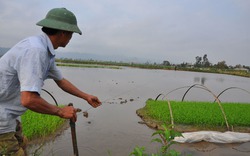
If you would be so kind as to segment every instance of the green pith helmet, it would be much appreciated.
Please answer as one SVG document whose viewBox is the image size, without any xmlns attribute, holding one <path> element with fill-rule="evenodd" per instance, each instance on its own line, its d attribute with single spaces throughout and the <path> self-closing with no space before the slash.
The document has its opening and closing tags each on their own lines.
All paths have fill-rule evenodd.
<svg viewBox="0 0 250 156">
<path fill-rule="evenodd" d="M 51 10 L 47 13 L 47 14 L 45 18 L 37 23 L 36 25 L 55 29 L 68 31 L 78 33 L 81 35 L 82 33 L 80 29 L 78 28 L 77 24 L 77 20 L 74 14 L 70 11 L 65 8 L 55 8 Z"/>
</svg>

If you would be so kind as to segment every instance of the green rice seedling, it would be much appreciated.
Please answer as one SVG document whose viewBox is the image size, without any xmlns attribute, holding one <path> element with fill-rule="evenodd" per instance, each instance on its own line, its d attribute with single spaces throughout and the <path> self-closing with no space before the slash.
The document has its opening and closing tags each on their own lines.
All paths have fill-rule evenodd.
<svg viewBox="0 0 250 156">
<path fill-rule="evenodd" d="M 48 135 L 52 134 L 65 123 L 65 119 L 60 118 L 56 116 L 42 114 L 38 113 L 28 110 L 26 113 L 21 116 L 22 123 L 23 129 L 23 133 L 29 140 L 35 138 L 44 137 Z"/>
<path fill-rule="evenodd" d="M 152 137 L 157 135 L 160 137 L 152 139 L 151 142 L 156 142 L 161 143 L 161 150 L 159 153 L 153 154 L 146 154 L 145 151 L 145 147 L 140 147 L 136 146 L 134 149 L 134 151 L 130 153 L 130 156 L 179 156 L 181 153 L 173 149 L 171 149 L 171 146 L 176 143 L 174 140 L 175 137 L 183 137 L 181 133 L 176 131 L 171 128 L 173 126 L 171 125 L 167 126 L 166 124 L 162 125 L 163 129 L 164 130 L 158 130 L 152 134 Z"/>
<path fill-rule="evenodd" d="M 227 114 L 228 121 L 231 125 L 238 126 L 249 126 L 250 124 L 250 115 L 249 110 L 250 112 L 250 106 L 249 104 L 233 103 L 224 103 L 223 106 L 224 109 L 226 114 Z"/>
<path fill-rule="evenodd" d="M 175 124 L 194 125 L 202 127 L 221 127 L 226 125 L 225 120 L 221 111 L 217 103 L 209 102 L 205 102 L 183 101 L 185 102 L 177 101 L 170 101 L 173 114 L 174 122 Z M 250 104 L 234 103 L 221 103 L 222 106 L 227 117 L 228 123 L 232 126 L 241 126 L 250 127 Z M 170 113 L 167 101 L 160 101 L 148 100 L 143 110 L 147 116 L 153 119 L 164 123 L 171 124 L 170 117 Z"/>
<path fill-rule="evenodd" d="M 176 137 L 183 137 L 182 134 L 172 129 L 171 130 L 171 125 L 168 127 L 170 127 L 169 129 L 166 125 L 162 125 L 163 129 L 164 130 L 158 130 L 151 135 L 153 136 L 158 135 L 161 137 L 159 138 L 152 139 L 152 142 L 158 142 L 162 144 L 161 151 L 163 153 L 169 153 L 175 155 L 180 155 L 180 153 L 174 150 L 171 150 L 170 147 L 177 142 L 174 141 L 175 136 Z"/>
<path fill-rule="evenodd" d="M 139 147 L 137 146 L 135 147 L 133 152 L 131 152 L 129 156 L 146 156 L 148 155 L 144 153 L 145 149 L 145 147 Z"/>
</svg>

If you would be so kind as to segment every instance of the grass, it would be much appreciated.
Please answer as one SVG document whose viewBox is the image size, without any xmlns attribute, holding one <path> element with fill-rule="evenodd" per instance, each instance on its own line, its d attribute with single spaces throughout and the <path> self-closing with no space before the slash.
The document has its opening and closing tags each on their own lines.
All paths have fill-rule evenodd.
<svg viewBox="0 0 250 156">
<path fill-rule="evenodd" d="M 191 125 L 202 127 L 225 127 L 226 125 L 224 118 L 220 109 L 217 103 L 207 102 L 198 102 L 188 101 L 184 102 L 176 101 L 170 101 L 174 120 L 174 124 Z M 227 118 L 228 122 L 230 126 L 250 127 L 250 104 L 234 103 L 221 103 Z M 167 101 L 160 101 L 148 100 L 145 107 L 139 110 L 138 111 L 148 118 L 161 122 L 169 124 L 171 123 L 169 107 Z"/>
<path fill-rule="evenodd" d="M 115 66 L 105 65 L 91 64 L 80 64 L 74 63 L 76 64 L 70 63 L 57 63 L 57 66 L 61 66 L 74 67 L 89 68 L 101 68 L 116 69 L 121 69 L 121 67 Z"/>
<path fill-rule="evenodd" d="M 23 133 L 29 140 L 37 138 L 41 138 L 45 137 L 54 133 L 65 123 L 65 119 L 60 118 L 56 116 L 41 114 L 28 110 L 21 116 L 23 131 Z"/>
</svg>

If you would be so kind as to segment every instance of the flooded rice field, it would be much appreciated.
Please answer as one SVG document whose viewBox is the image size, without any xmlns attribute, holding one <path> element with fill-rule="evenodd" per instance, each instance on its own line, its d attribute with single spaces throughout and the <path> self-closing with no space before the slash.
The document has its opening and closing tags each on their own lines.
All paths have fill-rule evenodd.
<svg viewBox="0 0 250 156">
<path fill-rule="evenodd" d="M 53 81 L 47 80 L 45 83 L 44 89 L 48 90 L 56 99 L 59 104 L 64 104 L 73 103 L 74 106 L 88 112 L 88 118 L 84 117 L 82 113 L 78 113 L 78 119 L 76 123 L 76 130 L 79 155 L 84 156 L 128 156 L 136 146 L 145 147 L 148 153 L 155 153 L 160 150 L 160 145 L 156 143 L 150 143 L 154 130 L 149 128 L 143 124 L 138 124 L 142 120 L 136 114 L 136 110 L 144 106 L 147 99 L 150 98 L 154 99 L 160 94 L 167 94 L 167 98 L 171 100 L 181 100 L 188 87 L 194 84 L 201 84 L 205 86 L 215 94 L 217 95 L 227 88 L 231 87 L 235 87 L 226 91 L 220 96 L 220 100 L 224 102 L 228 101 L 233 102 L 250 102 L 250 97 L 248 91 L 250 91 L 250 79 L 241 77 L 217 74 L 199 73 L 191 72 L 160 70 L 152 70 L 128 68 L 118 69 L 79 68 L 60 67 L 64 76 L 83 91 L 98 96 L 103 104 L 97 108 L 91 108 L 85 101 L 65 93 L 57 87 Z M 225 155 L 229 156 L 240 155 L 245 156 L 250 155 L 250 142 L 238 144 L 220 144 L 201 142 L 190 144 L 178 144 L 171 146 L 184 155 L 190 154 L 194 156 L 214 156 Z M 29 152 L 32 153 L 38 148 L 41 156 L 69 156 L 73 155 L 72 141 L 70 128 L 69 127 L 51 141 L 44 143 L 43 141 L 38 145 L 29 148 Z M 192 88 L 185 97 L 185 100 L 206 101 L 214 101 L 214 97 L 206 91 L 200 88 Z M 54 104 L 53 99 L 45 92 L 41 95 L 47 100 Z"/>
</svg>

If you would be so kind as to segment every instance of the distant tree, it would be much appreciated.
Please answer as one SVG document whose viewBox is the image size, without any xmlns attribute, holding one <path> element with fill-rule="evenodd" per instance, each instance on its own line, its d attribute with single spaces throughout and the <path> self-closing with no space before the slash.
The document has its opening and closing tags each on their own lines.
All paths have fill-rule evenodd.
<svg viewBox="0 0 250 156">
<path fill-rule="evenodd" d="M 180 64 L 180 67 L 186 67 L 186 64 L 188 64 L 184 62 Z"/>
<path fill-rule="evenodd" d="M 202 61 L 202 57 L 198 56 L 197 55 L 195 59 L 196 59 L 195 65 L 194 63 L 194 67 L 201 67 L 202 62 L 200 61 Z"/>
<path fill-rule="evenodd" d="M 237 64 L 236 66 L 235 64 L 235 68 L 242 68 L 242 65 L 241 64 Z"/>
<path fill-rule="evenodd" d="M 146 61 L 145 64 L 145 65 L 149 65 L 150 63 L 150 61 Z"/>
<path fill-rule="evenodd" d="M 226 61 L 220 61 L 222 62 L 218 62 L 215 66 L 219 69 L 228 69 L 228 67 L 226 63 Z"/>
<path fill-rule="evenodd" d="M 188 67 L 188 63 L 186 62 L 184 62 L 180 64 L 180 67 Z"/>
<path fill-rule="evenodd" d="M 250 72 L 250 66 L 247 66 L 243 65 L 243 69 L 244 68 L 248 69 L 248 72 Z"/>
<path fill-rule="evenodd" d="M 169 61 L 165 60 L 164 62 L 163 60 L 163 65 L 168 66 L 170 66 L 171 65 Z"/>
<path fill-rule="evenodd" d="M 203 57 L 203 59 L 202 66 L 205 67 L 209 67 L 211 64 L 208 59 L 207 56 L 207 55 L 206 53 Z"/>
</svg>

